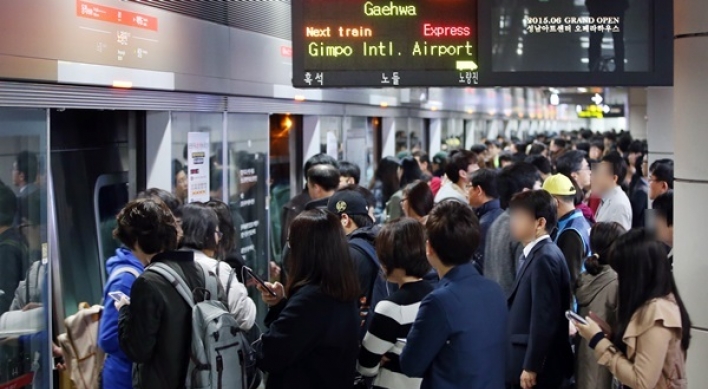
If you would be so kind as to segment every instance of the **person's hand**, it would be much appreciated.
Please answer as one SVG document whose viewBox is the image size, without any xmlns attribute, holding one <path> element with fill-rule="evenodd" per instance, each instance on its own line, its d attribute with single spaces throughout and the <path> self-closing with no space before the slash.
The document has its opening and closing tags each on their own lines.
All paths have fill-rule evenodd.
<svg viewBox="0 0 708 389">
<path fill-rule="evenodd" d="M 382 355 L 381 361 L 380 362 L 380 366 L 385 366 L 388 362 L 389 364 L 390 360 L 386 355 Z"/>
<path fill-rule="evenodd" d="M 536 384 L 536 379 L 537 375 L 535 372 L 531 372 L 524 370 L 521 375 L 520 380 L 521 388 L 524 389 L 532 389 Z"/>
<path fill-rule="evenodd" d="M 22 311 L 28 311 L 34 309 L 43 307 L 42 306 L 42 304 L 34 302 L 30 302 L 22 308 Z"/>
<path fill-rule="evenodd" d="M 59 371 L 63 371 L 66 370 L 66 364 L 63 360 L 63 351 L 60 347 L 53 343 L 52 346 L 52 353 L 54 358 L 61 358 L 61 361 L 56 363 L 55 368 L 55 369 Z"/>
<path fill-rule="evenodd" d="M 569 320 L 568 322 L 569 330 L 569 335 L 570 337 L 574 337 L 577 335 L 578 331 L 573 322 Z"/>
<path fill-rule="evenodd" d="M 274 261 L 270 261 L 269 264 L 269 276 L 271 280 L 275 281 L 280 279 L 281 275 L 281 269 Z"/>
<path fill-rule="evenodd" d="M 121 311 L 119 310 L 124 306 L 130 305 L 130 300 L 124 296 L 120 298 L 122 299 L 120 300 L 115 302 L 114 305 L 117 311 Z"/>
<path fill-rule="evenodd" d="M 600 326 L 593 320 L 590 317 L 586 317 L 588 324 L 586 325 L 576 322 L 574 322 L 579 334 L 585 339 L 589 341 L 597 334 L 603 332 Z"/>
<path fill-rule="evenodd" d="M 276 296 L 274 296 L 267 290 L 261 285 L 257 285 L 258 290 L 261 291 L 261 295 L 262 299 L 267 305 L 271 307 L 276 305 L 280 303 L 284 299 L 285 295 L 284 286 L 279 282 L 272 283 L 266 282 L 266 286 L 272 290 Z"/>
</svg>

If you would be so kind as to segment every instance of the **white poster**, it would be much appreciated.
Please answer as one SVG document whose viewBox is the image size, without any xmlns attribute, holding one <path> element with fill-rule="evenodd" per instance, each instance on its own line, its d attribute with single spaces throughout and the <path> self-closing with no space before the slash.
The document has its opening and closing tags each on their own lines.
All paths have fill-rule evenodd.
<svg viewBox="0 0 708 389">
<path fill-rule="evenodd" d="M 210 147 L 209 133 L 205 132 L 188 132 L 188 202 L 208 202 L 210 199 L 210 186 L 209 145 Z"/>
</svg>

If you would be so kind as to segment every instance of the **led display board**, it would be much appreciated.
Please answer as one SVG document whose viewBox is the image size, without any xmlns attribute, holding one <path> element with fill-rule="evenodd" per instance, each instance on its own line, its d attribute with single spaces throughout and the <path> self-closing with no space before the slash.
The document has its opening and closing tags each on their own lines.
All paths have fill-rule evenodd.
<svg viewBox="0 0 708 389">
<path fill-rule="evenodd" d="M 293 85 L 297 87 L 326 88 L 331 87 L 493 86 L 636 86 L 673 85 L 673 1 L 669 0 L 495 0 L 359 0 L 293 0 Z"/>
<path fill-rule="evenodd" d="M 293 47 L 294 59 L 293 85 L 300 87 L 332 87 L 357 86 L 396 87 L 425 86 L 466 86 L 479 84 L 477 13 L 477 0 L 293 0 Z"/>
</svg>

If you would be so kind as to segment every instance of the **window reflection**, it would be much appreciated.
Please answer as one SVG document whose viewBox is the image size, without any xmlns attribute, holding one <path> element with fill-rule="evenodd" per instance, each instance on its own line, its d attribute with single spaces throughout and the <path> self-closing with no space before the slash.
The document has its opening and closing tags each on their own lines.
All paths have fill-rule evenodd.
<svg viewBox="0 0 708 389">
<path fill-rule="evenodd" d="M 50 371 L 46 328 L 49 320 L 47 280 L 48 271 L 46 229 L 46 151 L 46 110 L 20 110 L 0 109 L 0 165 L 9 168 L 0 170 L 0 337 L 3 341 L 0 345 L 0 385 L 14 385 L 19 388 L 31 384 L 34 378 L 39 388 L 49 381 Z"/>
</svg>

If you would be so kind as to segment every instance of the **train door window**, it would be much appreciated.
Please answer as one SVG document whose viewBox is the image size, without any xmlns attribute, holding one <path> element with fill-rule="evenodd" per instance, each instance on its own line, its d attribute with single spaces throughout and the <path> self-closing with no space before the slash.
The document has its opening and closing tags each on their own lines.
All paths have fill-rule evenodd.
<svg viewBox="0 0 708 389">
<path fill-rule="evenodd" d="M 172 163 L 173 167 L 172 186 L 173 193 L 184 203 L 190 200 L 190 190 L 193 201 L 204 201 L 211 198 L 223 200 L 225 195 L 223 184 L 225 180 L 224 174 L 223 135 L 224 117 L 222 113 L 205 113 L 171 112 L 172 132 Z M 201 168 L 188 169 L 189 149 L 188 144 L 189 134 L 194 132 L 208 135 L 208 146 L 203 150 L 199 147 L 193 148 L 193 152 L 201 155 L 195 159 L 205 162 L 204 167 L 208 173 L 204 172 Z M 205 177 L 201 180 L 194 180 L 193 178 Z"/>
<path fill-rule="evenodd" d="M 288 201 L 289 188 L 275 190 L 273 180 L 269 179 L 269 152 L 270 142 L 268 130 L 269 116 L 259 114 L 228 114 L 227 138 L 228 204 L 234 224 L 235 232 L 225 259 L 234 269 L 246 265 L 264 278 L 268 279 L 269 259 L 272 240 L 269 237 L 269 209 L 279 213 L 285 203 L 273 204 L 275 194 L 279 196 L 278 201 Z M 251 296 L 258 306 L 259 322 L 264 319 L 267 308 L 254 288 L 250 289 Z M 286 196 L 280 196 L 281 191 Z"/>
<path fill-rule="evenodd" d="M 46 110 L 0 109 L 0 167 L 0 220 L 0 291 L 0 339 L 17 338 L 23 335 L 47 334 L 51 316 L 51 290 L 47 287 L 49 251 L 47 235 L 47 203 L 48 193 L 46 183 L 47 139 L 47 114 Z M 32 383 L 33 373 L 39 384 L 51 378 L 51 360 L 47 352 L 46 336 L 23 336 L 19 342 L 1 342 L 0 347 L 0 360 L 2 364 L 0 371 L 0 387 L 23 387 Z M 33 288 L 27 296 L 25 285 L 29 283 Z M 33 369 L 34 361 L 38 362 Z"/>
<path fill-rule="evenodd" d="M 344 118 L 336 116 L 322 116 L 320 119 L 320 133 L 321 143 L 320 152 L 325 153 L 340 161 L 344 159 L 343 146 L 344 139 L 342 127 Z"/>
<path fill-rule="evenodd" d="M 94 211 L 105 206 L 96 203 L 96 199 L 102 203 L 100 176 L 126 172 L 136 168 L 135 161 L 130 161 L 129 142 L 129 133 L 135 130 L 137 119 L 136 112 L 105 110 L 51 110 L 51 163 L 53 200 L 56 205 L 56 225 L 50 232 L 57 242 L 60 265 L 58 269 L 60 276 L 55 288 L 61 295 L 57 309 L 60 315 L 70 316 L 77 311 L 80 303 L 96 304 L 101 302 L 104 281 L 106 260 L 115 254 L 107 250 L 102 255 L 99 249 L 102 241 Z M 105 201 L 113 205 L 104 213 L 109 213 L 119 207 L 114 201 Z M 110 218 L 98 214 L 98 220 Z"/>
</svg>

